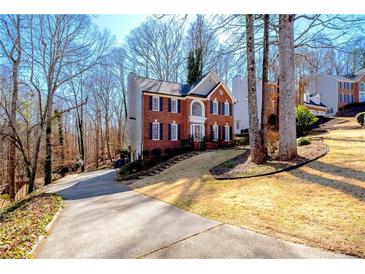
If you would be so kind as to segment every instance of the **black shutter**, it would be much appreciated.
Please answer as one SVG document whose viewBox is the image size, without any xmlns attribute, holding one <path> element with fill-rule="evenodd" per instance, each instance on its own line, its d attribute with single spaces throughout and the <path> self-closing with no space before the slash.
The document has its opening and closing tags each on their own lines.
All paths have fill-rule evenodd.
<svg viewBox="0 0 365 274">
<path fill-rule="evenodd" d="M 168 112 L 171 112 L 171 98 L 168 98 Z"/>
<path fill-rule="evenodd" d="M 171 140 L 171 124 L 168 124 L 168 140 Z"/>
<path fill-rule="evenodd" d="M 178 140 L 181 140 L 181 126 L 182 125 L 178 124 Z"/>
<path fill-rule="evenodd" d="M 218 139 L 222 140 L 222 126 L 218 126 Z"/>
<path fill-rule="evenodd" d="M 149 137 L 151 141 L 152 139 L 152 123 L 149 123 Z"/>
<path fill-rule="evenodd" d="M 226 137 L 225 139 L 226 136 L 225 135 L 225 126 L 222 126 L 222 141 L 225 141 Z"/>
<path fill-rule="evenodd" d="M 222 102 L 222 115 L 225 115 L 225 103 Z"/>
<path fill-rule="evenodd" d="M 221 102 L 218 102 L 218 114 L 221 114 Z"/>
<path fill-rule="evenodd" d="M 163 140 L 163 125 L 164 124 L 160 123 L 160 140 Z"/>
<path fill-rule="evenodd" d="M 159 97 L 159 103 L 160 107 L 159 111 L 163 111 L 163 97 Z"/>
<path fill-rule="evenodd" d="M 233 140 L 233 133 L 232 126 L 230 126 L 230 136 L 229 140 Z"/>
<path fill-rule="evenodd" d="M 210 101 L 210 114 L 214 113 L 213 112 L 213 101 Z"/>
<path fill-rule="evenodd" d="M 229 115 L 232 116 L 233 109 L 233 105 L 231 102 L 229 105 Z"/>
<path fill-rule="evenodd" d="M 177 105 L 178 111 L 176 112 L 181 113 L 181 101 L 179 98 L 177 101 L 178 105 L 178 107 Z"/>
<path fill-rule="evenodd" d="M 212 124 L 210 127 L 210 140 L 213 141 L 214 139 L 214 129 L 213 131 L 214 128 Z"/>
<path fill-rule="evenodd" d="M 152 110 L 152 101 L 153 97 L 151 96 L 149 96 L 149 110 Z"/>
</svg>

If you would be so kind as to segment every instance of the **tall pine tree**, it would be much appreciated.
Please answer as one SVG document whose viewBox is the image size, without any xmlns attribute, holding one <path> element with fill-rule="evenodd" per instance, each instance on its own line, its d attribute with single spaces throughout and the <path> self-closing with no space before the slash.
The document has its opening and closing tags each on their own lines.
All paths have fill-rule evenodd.
<svg viewBox="0 0 365 274">
<path fill-rule="evenodd" d="M 188 77 L 187 81 L 190 86 L 202 78 L 203 64 L 202 59 L 202 52 L 203 52 L 201 48 L 189 52 L 188 61 Z"/>
</svg>

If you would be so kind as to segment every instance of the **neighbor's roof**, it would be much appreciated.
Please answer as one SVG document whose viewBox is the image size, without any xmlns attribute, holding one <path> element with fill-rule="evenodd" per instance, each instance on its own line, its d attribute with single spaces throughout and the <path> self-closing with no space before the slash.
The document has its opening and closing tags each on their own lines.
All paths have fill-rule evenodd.
<svg viewBox="0 0 365 274">
<path fill-rule="evenodd" d="M 305 104 L 310 105 L 312 105 L 318 107 L 322 107 L 327 108 L 327 106 L 322 103 L 318 104 L 314 102 L 311 100 L 309 102 L 305 102 Z"/>
<path fill-rule="evenodd" d="M 320 74 L 317 75 L 322 76 L 333 79 L 340 81 L 356 82 L 360 80 L 360 79 L 365 73 L 365 69 L 358 71 L 355 74 L 351 75 L 334 75 Z"/>
</svg>

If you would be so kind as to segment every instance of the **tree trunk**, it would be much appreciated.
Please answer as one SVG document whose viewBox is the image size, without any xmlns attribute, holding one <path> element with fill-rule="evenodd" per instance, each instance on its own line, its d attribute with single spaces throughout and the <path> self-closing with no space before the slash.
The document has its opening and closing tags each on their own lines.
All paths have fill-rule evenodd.
<svg viewBox="0 0 365 274">
<path fill-rule="evenodd" d="M 263 45 L 263 54 L 262 77 L 262 98 L 261 121 L 261 133 L 260 131 L 261 136 L 260 138 L 262 142 L 262 152 L 266 158 L 268 154 L 267 141 L 267 118 L 268 120 L 267 113 L 267 86 L 268 80 L 269 58 L 269 25 L 270 15 L 266 13 L 263 17 L 264 22 Z"/>
<path fill-rule="evenodd" d="M 279 49 L 280 71 L 279 115 L 279 155 L 280 159 L 285 161 L 293 158 L 297 155 L 296 136 L 295 104 L 296 95 L 295 90 L 294 65 L 294 35 L 293 31 L 294 19 L 294 15 L 280 15 L 279 20 Z"/>
<path fill-rule="evenodd" d="M 20 15 L 16 15 L 16 23 L 17 35 L 15 41 L 17 57 L 16 59 L 13 58 L 13 54 L 11 55 L 12 65 L 12 72 L 13 88 L 11 104 L 10 115 L 10 123 L 13 140 L 9 140 L 8 160 L 8 164 L 7 168 L 9 196 L 13 199 L 15 198 L 16 190 L 15 172 L 16 168 L 16 146 L 14 142 L 16 135 L 16 131 L 17 127 L 16 122 L 17 118 L 16 118 L 19 93 L 19 78 L 18 80 L 19 72 L 19 68 L 21 60 L 21 56 L 22 52 L 21 47 L 20 21 Z"/>
<path fill-rule="evenodd" d="M 101 116 L 99 111 L 97 111 L 96 118 L 97 118 L 96 123 L 96 142 L 95 159 L 95 165 L 97 169 L 99 166 L 99 162 L 100 140 L 100 132 L 101 120 Z"/>
<path fill-rule="evenodd" d="M 52 91 L 49 91 L 48 97 L 47 100 L 47 108 L 46 129 L 46 150 L 44 168 L 44 184 L 47 185 L 51 183 L 52 183 L 52 116 L 53 100 Z"/>
<path fill-rule="evenodd" d="M 253 15 L 246 15 L 246 32 L 247 54 L 247 64 L 248 86 L 248 100 L 249 122 L 249 131 L 250 147 L 251 161 L 255 163 L 261 163 L 265 160 L 265 156 L 262 152 L 262 142 L 260 139 L 259 123 L 257 107 L 256 80 L 255 59 L 254 40 L 254 36 Z"/>
</svg>

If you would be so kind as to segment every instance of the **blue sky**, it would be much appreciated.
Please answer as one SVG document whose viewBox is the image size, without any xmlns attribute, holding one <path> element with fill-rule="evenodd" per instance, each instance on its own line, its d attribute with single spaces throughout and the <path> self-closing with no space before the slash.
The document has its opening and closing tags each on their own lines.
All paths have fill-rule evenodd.
<svg viewBox="0 0 365 274">
<path fill-rule="evenodd" d="M 146 19 L 148 15 L 93 15 L 93 21 L 102 29 L 108 29 L 111 34 L 115 35 L 118 44 L 123 43 L 125 38 L 132 29 L 136 27 L 140 24 Z"/>
</svg>

